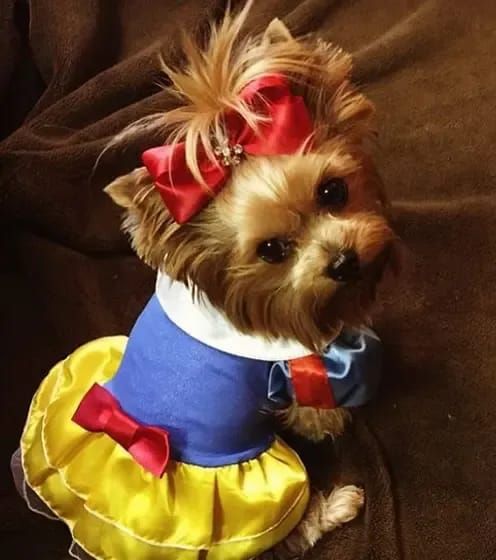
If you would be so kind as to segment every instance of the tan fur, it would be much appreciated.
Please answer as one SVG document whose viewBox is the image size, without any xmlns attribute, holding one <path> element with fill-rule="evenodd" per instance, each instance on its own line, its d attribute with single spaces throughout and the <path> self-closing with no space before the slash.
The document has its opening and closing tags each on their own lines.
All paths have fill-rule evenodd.
<svg viewBox="0 0 496 560">
<path fill-rule="evenodd" d="M 317 409 L 309 407 L 300 407 L 294 403 L 289 407 L 277 413 L 277 417 L 283 427 L 290 428 L 296 433 L 312 441 L 318 442 L 323 440 L 328 436 L 335 438 L 343 433 L 347 424 L 351 419 L 351 414 L 346 410 L 341 408 L 331 409 Z"/>
<path fill-rule="evenodd" d="M 303 96 L 315 126 L 311 151 L 288 156 L 246 157 L 236 166 L 223 190 L 196 216 L 181 227 L 173 221 L 144 167 L 115 180 L 105 190 L 125 211 L 123 224 L 139 256 L 153 268 L 160 269 L 207 297 L 240 331 L 275 339 L 282 337 L 297 340 L 317 353 L 338 335 L 343 326 L 361 326 L 368 321 L 378 282 L 395 253 L 396 238 L 388 219 L 388 204 L 369 152 L 369 141 L 374 135 L 374 107 L 350 82 L 351 58 L 340 49 L 310 37 L 295 40 L 280 20 L 274 20 L 263 35 L 242 38 L 241 33 L 251 2 L 238 16 L 227 15 L 220 25 L 211 29 L 211 38 L 203 49 L 189 37 L 184 42 L 186 65 L 180 69 L 161 64 L 171 83 L 167 88 L 177 97 L 180 106 L 168 112 L 155 114 L 130 125 L 110 145 L 121 143 L 148 130 L 163 131 L 164 143 L 186 141 L 187 164 L 198 180 L 202 181 L 196 156 L 200 147 L 214 160 L 213 147 L 227 136 L 221 120 L 224 111 L 238 111 L 255 130 L 263 117 L 241 100 L 239 94 L 250 81 L 272 71 L 288 76 L 294 93 Z M 354 487 L 337 488 L 328 498 L 314 493 L 306 516 L 287 541 L 276 547 L 277 558 L 298 556 L 312 546 L 323 533 L 355 517 L 363 503 L 363 492 Z M 344 410 L 321 411 L 293 406 L 281 414 L 281 421 L 312 441 L 341 434 L 350 415 Z M 346 283 L 332 281 L 325 269 L 338 252 L 353 248 L 361 261 L 361 279 Z M 332 212 L 318 207 L 315 190 L 324 180 L 337 177 L 345 179 L 350 196 L 344 208 Z M 288 258 L 280 264 L 269 264 L 258 257 L 257 245 L 271 238 L 285 239 L 291 249 Z"/>
</svg>

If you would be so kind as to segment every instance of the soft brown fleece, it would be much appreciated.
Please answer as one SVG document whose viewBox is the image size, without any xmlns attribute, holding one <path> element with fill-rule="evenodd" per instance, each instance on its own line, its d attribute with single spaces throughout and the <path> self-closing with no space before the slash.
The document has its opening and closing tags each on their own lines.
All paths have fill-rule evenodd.
<svg viewBox="0 0 496 560">
<path fill-rule="evenodd" d="M 496 288 L 496 201 L 493 193 L 496 173 L 496 71 L 495 0 L 258 0 L 250 24 L 260 27 L 277 15 L 298 32 L 315 31 L 355 53 L 357 79 L 377 105 L 381 125 L 379 163 L 396 210 L 399 228 L 415 262 L 394 294 L 389 294 L 376 325 L 385 342 L 387 361 L 382 391 L 375 403 L 357 414 L 353 429 L 332 449 L 328 446 L 303 450 L 315 480 L 324 485 L 331 478 L 363 483 L 368 494 L 365 516 L 327 537 L 309 557 L 338 560 L 490 560 L 496 558 Z M 0 145 L 0 218 L 3 222 L 0 267 L 1 308 L 0 319 L 2 466 L 6 475 L 0 487 L 0 548 L 7 558 L 49 560 L 66 558 L 67 533 L 63 527 L 28 513 L 9 482 L 6 466 L 8 454 L 15 449 L 30 397 L 49 366 L 79 344 L 97 336 L 127 332 L 153 287 L 153 274 L 134 258 L 119 230 L 119 212 L 101 191 L 108 180 L 135 167 L 140 152 L 153 138 L 105 155 L 92 176 L 94 162 L 108 139 L 133 119 L 170 105 L 170 100 L 153 84 L 157 77 L 156 51 L 161 47 L 167 60 L 174 56 L 180 29 L 204 28 L 208 17 L 218 18 L 225 8 L 222 0 L 37 0 L 31 3 L 29 38 L 24 3 L 4 0 L 0 12 L 0 92 L 3 135 L 17 127 Z"/>
</svg>

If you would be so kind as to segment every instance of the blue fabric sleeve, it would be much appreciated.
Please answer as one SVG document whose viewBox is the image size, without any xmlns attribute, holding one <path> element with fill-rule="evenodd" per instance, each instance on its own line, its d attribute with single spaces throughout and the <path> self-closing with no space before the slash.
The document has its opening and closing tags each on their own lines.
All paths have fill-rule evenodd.
<svg viewBox="0 0 496 560">
<path fill-rule="evenodd" d="M 323 351 L 322 358 L 327 370 L 328 379 L 338 407 L 353 407 L 360 406 L 371 400 L 376 392 L 380 381 L 382 370 L 382 345 L 376 334 L 368 328 L 363 328 L 359 330 L 350 330 L 344 331 Z M 287 362 L 277 362 L 272 365 L 269 376 L 268 398 L 274 407 L 283 407 L 290 403 L 293 398 L 293 391 L 289 369 Z"/>
</svg>

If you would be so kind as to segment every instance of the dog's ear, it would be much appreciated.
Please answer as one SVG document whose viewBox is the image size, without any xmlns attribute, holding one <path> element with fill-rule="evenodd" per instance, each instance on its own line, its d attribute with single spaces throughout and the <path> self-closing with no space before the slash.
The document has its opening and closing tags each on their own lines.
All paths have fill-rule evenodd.
<svg viewBox="0 0 496 560">
<path fill-rule="evenodd" d="M 267 45 L 272 44 L 278 42 L 283 42 L 292 40 L 293 36 L 285 24 L 279 19 L 275 17 L 270 23 L 266 29 L 263 35 L 263 44 Z"/>
<path fill-rule="evenodd" d="M 140 167 L 127 174 L 117 178 L 104 188 L 104 192 L 108 194 L 116 204 L 124 208 L 130 208 L 136 205 L 137 200 L 141 191 L 145 190 L 152 187 L 152 181 L 145 167 Z"/>
<path fill-rule="evenodd" d="M 163 264 L 167 249 L 166 245 L 168 237 L 178 227 L 172 219 L 159 194 L 154 187 L 152 178 L 144 167 L 140 167 L 126 175 L 120 176 L 107 186 L 104 190 L 113 200 L 116 204 L 125 209 L 123 221 L 123 230 L 130 236 L 132 245 L 139 257 L 154 269 L 160 268 Z"/>
<path fill-rule="evenodd" d="M 366 140 L 373 138 L 376 134 L 375 127 L 375 108 L 372 102 L 362 94 L 356 91 L 349 83 L 345 82 L 336 92 L 334 96 L 332 106 L 335 129 L 337 133 L 347 137 L 351 141 L 357 144 L 361 144 Z"/>
</svg>

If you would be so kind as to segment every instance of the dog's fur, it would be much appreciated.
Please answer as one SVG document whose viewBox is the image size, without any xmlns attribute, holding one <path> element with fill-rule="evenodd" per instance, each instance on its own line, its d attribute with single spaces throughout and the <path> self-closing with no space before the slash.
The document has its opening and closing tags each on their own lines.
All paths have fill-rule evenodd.
<svg viewBox="0 0 496 560">
<path fill-rule="evenodd" d="M 368 322 L 377 284 L 394 251 L 395 236 L 390 226 L 382 186 L 367 150 L 374 133 L 374 108 L 370 101 L 356 90 L 350 82 L 351 60 L 342 50 L 311 38 L 296 40 L 279 20 L 274 20 L 261 36 L 242 38 L 241 33 L 250 3 L 236 18 L 228 14 L 220 25 L 212 28 L 210 41 L 203 49 L 190 39 L 185 40 L 185 69 L 163 67 L 172 84 L 168 88 L 180 101 L 179 107 L 166 113 L 153 115 L 131 125 L 115 138 L 114 143 L 124 142 L 147 131 L 163 131 L 167 142 L 187 141 L 187 163 L 198 180 L 202 181 L 196 157 L 199 145 L 214 159 L 213 147 L 224 139 L 221 116 L 225 110 L 238 110 L 255 128 L 259 116 L 238 97 L 242 90 L 251 80 L 268 73 L 282 73 L 291 80 L 293 91 L 304 98 L 315 125 L 311 151 L 287 156 L 247 157 L 235 168 L 226 186 L 204 209 L 183 226 L 172 220 L 147 171 L 142 167 L 116 180 L 105 189 L 117 204 L 125 208 L 124 228 L 129 234 L 136 252 L 146 263 L 193 287 L 196 292 L 204 294 L 241 332 L 262 335 L 269 339 L 284 338 L 295 339 L 313 351 L 319 351 L 337 336 L 343 326 L 359 326 Z M 306 516 L 292 535 L 273 552 L 279 559 L 300 556 L 326 532 L 355 517 L 363 503 L 363 491 L 350 485 L 334 490 L 329 497 L 314 493 Z M 281 420 L 299 433 L 314 440 L 342 433 L 348 415 L 344 410 L 322 411 L 290 407 Z M 361 262 L 361 279 L 346 284 L 331 280 L 325 271 L 331 259 L 339 250 L 354 248 Z M 330 177 L 345 178 L 350 195 L 346 206 L 338 211 L 321 210 L 316 203 L 316 187 Z M 269 264 L 256 256 L 259 243 L 270 238 L 283 238 L 291 242 L 291 253 L 281 264 Z"/>
</svg>

